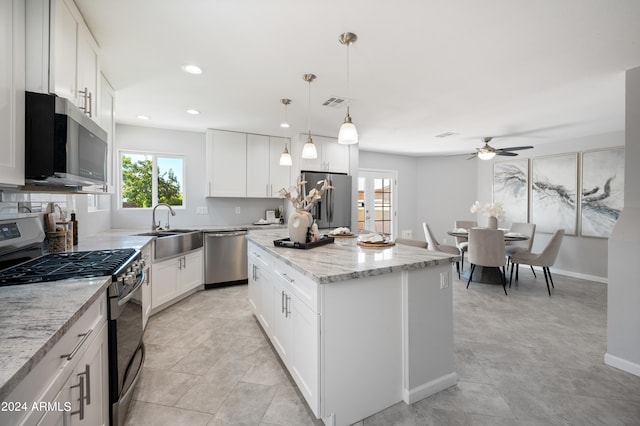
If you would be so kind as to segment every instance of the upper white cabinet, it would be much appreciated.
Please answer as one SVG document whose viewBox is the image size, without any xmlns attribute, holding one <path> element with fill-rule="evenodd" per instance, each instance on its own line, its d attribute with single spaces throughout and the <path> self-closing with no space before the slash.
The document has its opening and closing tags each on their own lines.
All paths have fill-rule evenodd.
<svg viewBox="0 0 640 426">
<path fill-rule="evenodd" d="M 316 147 L 318 154 L 317 159 L 304 159 L 300 158 L 300 170 L 315 171 L 321 171 L 341 173 L 349 173 L 349 145 L 339 145 L 336 139 L 320 136 L 311 136 Z M 300 134 L 298 141 L 298 153 L 302 153 L 302 148 L 307 139 L 307 134 Z"/>
<path fill-rule="evenodd" d="M 279 189 L 290 186 L 290 178 L 291 168 L 279 165 L 280 156 L 285 147 L 285 139 L 283 138 L 216 130 L 207 130 L 206 135 L 207 187 L 207 196 L 234 197 L 279 198 Z"/>
<path fill-rule="evenodd" d="M 269 197 L 271 193 L 270 189 L 269 174 L 270 165 L 268 161 L 269 157 L 269 136 L 252 134 L 247 134 L 247 156 L 246 160 L 247 168 L 247 186 L 246 197 Z"/>
<path fill-rule="evenodd" d="M 100 125 L 98 110 L 100 78 L 99 49 L 97 44 L 73 0 L 27 0 L 27 50 L 27 90 L 43 93 L 53 93 L 70 100 Z"/>
<path fill-rule="evenodd" d="M 247 180 L 246 172 L 247 168 L 246 159 L 246 134 L 234 132 L 215 130 L 206 130 L 207 192 L 207 196 L 230 197 L 246 197 L 246 184 Z"/>
<path fill-rule="evenodd" d="M 24 119 L 25 61 L 25 48 L 24 27 L 25 13 L 24 0 L 9 0 L 0 2 L 0 55 L 3 59 L 0 64 L 0 184 L 15 185 L 24 185 Z"/>
</svg>

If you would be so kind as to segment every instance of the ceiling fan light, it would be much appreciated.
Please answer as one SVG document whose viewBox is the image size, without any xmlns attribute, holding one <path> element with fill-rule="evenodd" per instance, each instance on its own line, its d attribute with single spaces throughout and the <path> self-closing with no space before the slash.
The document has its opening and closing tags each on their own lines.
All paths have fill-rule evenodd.
<svg viewBox="0 0 640 426">
<path fill-rule="evenodd" d="M 317 157 L 317 149 L 310 136 L 309 136 L 306 143 L 304 144 L 301 156 L 304 159 L 316 159 Z"/>
<path fill-rule="evenodd" d="M 493 151 L 488 151 L 480 150 L 477 155 L 481 160 L 489 160 L 495 157 L 496 153 Z"/>
<path fill-rule="evenodd" d="M 292 158 L 286 146 L 285 146 L 284 150 L 280 157 L 279 164 L 281 166 L 292 166 Z"/>
<path fill-rule="evenodd" d="M 356 128 L 354 124 L 352 123 L 350 115 L 347 113 L 344 123 L 340 127 L 338 138 L 338 144 L 348 145 L 357 144 L 358 142 L 358 133 Z"/>
</svg>

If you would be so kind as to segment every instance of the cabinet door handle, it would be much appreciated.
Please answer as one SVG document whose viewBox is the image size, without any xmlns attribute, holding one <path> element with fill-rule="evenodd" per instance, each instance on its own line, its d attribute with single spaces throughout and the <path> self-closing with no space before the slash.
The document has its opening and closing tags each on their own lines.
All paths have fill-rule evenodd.
<svg viewBox="0 0 640 426">
<path fill-rule="evenodd" d="M 266 184 L 266 196 L 269 196 L 269 184 Z"/>
<path fill-rule="evenodd" d="M 257 268 L 255 264 L 253 264 L 252 267 L 252 277 L 254 281 L 258 281 L 257 280 L 256 270 Z"/>
<path fill-rule="evenodd" d="M 82 420 L 84 419 L 84 411 L 85 389 L 85 379 L 81 374 L 79 378 L 79 383 L 70 387 L 71 388 L 79 387 L 79 394 L 80 392 L 79 401 L 79 409 L 70 413 L 71 416 L 79 413 L 79 419 Z"/>
<path fill-rule="evenodd" d="M 291 313 L 290 306 L 291 297 L 290 296 L 286 296 L 286 308 L 285 317 L 289 317 Z"/>
<path fill-rule="evenodd" d="M 286 312 L 285 309 L 285 293 L 283 290 L 281 293 L 281 313 L 285 313 Z M 286 314 L 285 315 L 286 317 Z"/>
<path fill-rule="evenodd" d="M 85 398 L 87 405 L 91 405 L 91 390 L 90 381 L 91 383 L 90 374 L 90 366 L 89 364 L 85 364 L 85 371 L 77 375 L 80 376 L 80 377 L 84 375 L 86 387 L 85 394 Z"/>
<path fill-rule="evenodd" d="M 92 93 L 90 92 L 89 91 L 87 95 L 88 101 L 88 114 L 91 119 L 93 113 L 92 106 Z M 86 88 L 85 91 L 87 90 Z"/>
<path fill-rule="evenodd" d="M 82 338 L 76 345 L 72 351 L 68 354 L 61 355 L 60 358 L 67 358 L 67 360 L 71 360 L 76 354 L 77 352 L 92 332 L 94 330 L 90 329 L 85 333 L 77 335 Z"/>
<path fill-rule="evenodd" d="M 268 195 L 273 196 L 273 184 L 270 184 L 270 190 Z"/>
<path fill-rule="evenodd" d="M 295 280 L 289 277 L 286 273 L 282 273 L 281 276 L 286 279 L 289 283 L 294 283 L 295 281 Z"/>
</svg>

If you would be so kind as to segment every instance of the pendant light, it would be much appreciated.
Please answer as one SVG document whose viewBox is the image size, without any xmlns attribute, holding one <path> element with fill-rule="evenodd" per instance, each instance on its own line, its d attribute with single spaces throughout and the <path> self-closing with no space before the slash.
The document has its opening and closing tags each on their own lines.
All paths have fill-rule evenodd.
<svg viewBox="0 0 640 426">
<path fill-rule="evenodd" d="M 347 46 L 347 113 L 344 122 L 340 128 L 338 138 L 338 143 L 346 145 L 357 144 L 358 142 L 358 135 L 357 130 L 351 119 L 350 112 L 350 98 L 349 75 L 349 46 L 357 41 L 357 35 L 353 33 L 347 32 L 340 35 L 339 38 L 340 43 Z"/>
<path fill-rule="evenodd" d="M 311 137 L 310 125 L 311 109 L 311 83 L 316 79 L 316 75 L 312 74 L 304 74 L 303 79 L 309 83 L 309 93 L 308 100 L 309 98 L 308 111 L 308 138 L 305 144 L 304 144 L 301 156 L 304 159 L 317 159 L 317 150 L 315 145 Z"/>
<path fill-rule="evenodd" d="M 292 166 L 292 159 L 290 154 L 288 150 L 287 141 L 287 133 L 285 129 L 285 145 L 284 150 L 280 157 L 279 164 L 281 166 Z M 286 129 L 290 127 L 287 118 L 287 107 L 291 102 L 291 100 L 284 98 L 279 101 L 284 105 L 285 109 L 285 119 L 280 126 Z"/>
</svg>

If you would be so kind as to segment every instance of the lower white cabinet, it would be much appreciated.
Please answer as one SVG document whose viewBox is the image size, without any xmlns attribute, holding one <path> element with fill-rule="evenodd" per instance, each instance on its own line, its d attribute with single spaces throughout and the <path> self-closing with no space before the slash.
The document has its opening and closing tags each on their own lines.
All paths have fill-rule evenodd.
<svg viewBox="0 0 640 426">
<path fill-rule="evenodd" d="M 249 280 L 249 293 L 250 305 L 264 330 L 307 401 L 311 409 L 317 416 L 319 412 L 320 365 L 319 356 L 320 332 L 320 316 L 317 307 L 318 284 L 292 270 L 285 264 L 262 250 L 250 242 L 248 250 Z M 315 296 L 309 298 L 309 294 L 315 292 Z"/>
<path fill-rule="evenodd" d="M 82 358 L 54 400 L 53 410 L 47 411 L 37 424 L 42 426 L 61 425 L 70 426 L 74 425 L 103 426 L 109 425 L 108 398 L 108 342 L 107 323 L 105 322 Z"/>
<path fill-rule="evenodd" d="M 154 310 L 166 303 L 182 295 L 200 285 L 203 284 L 203 249 L 201 248 L 179 256 L 158 262 L 152 264 L 151 271 L 152 282 L 151 287 L 151 309 Z"/>
<path fill-rule="evenodd" d="M 0 411 L 0 425 L 86 425 L 97 426 L 109 424 L 108 342 L 107 309 L 107 296 L 103 292 L 98 299 L 92 304 L 31 370 L 4 401 L 19 402 L 26 404 L 21 410 Z"/>
</svg>

